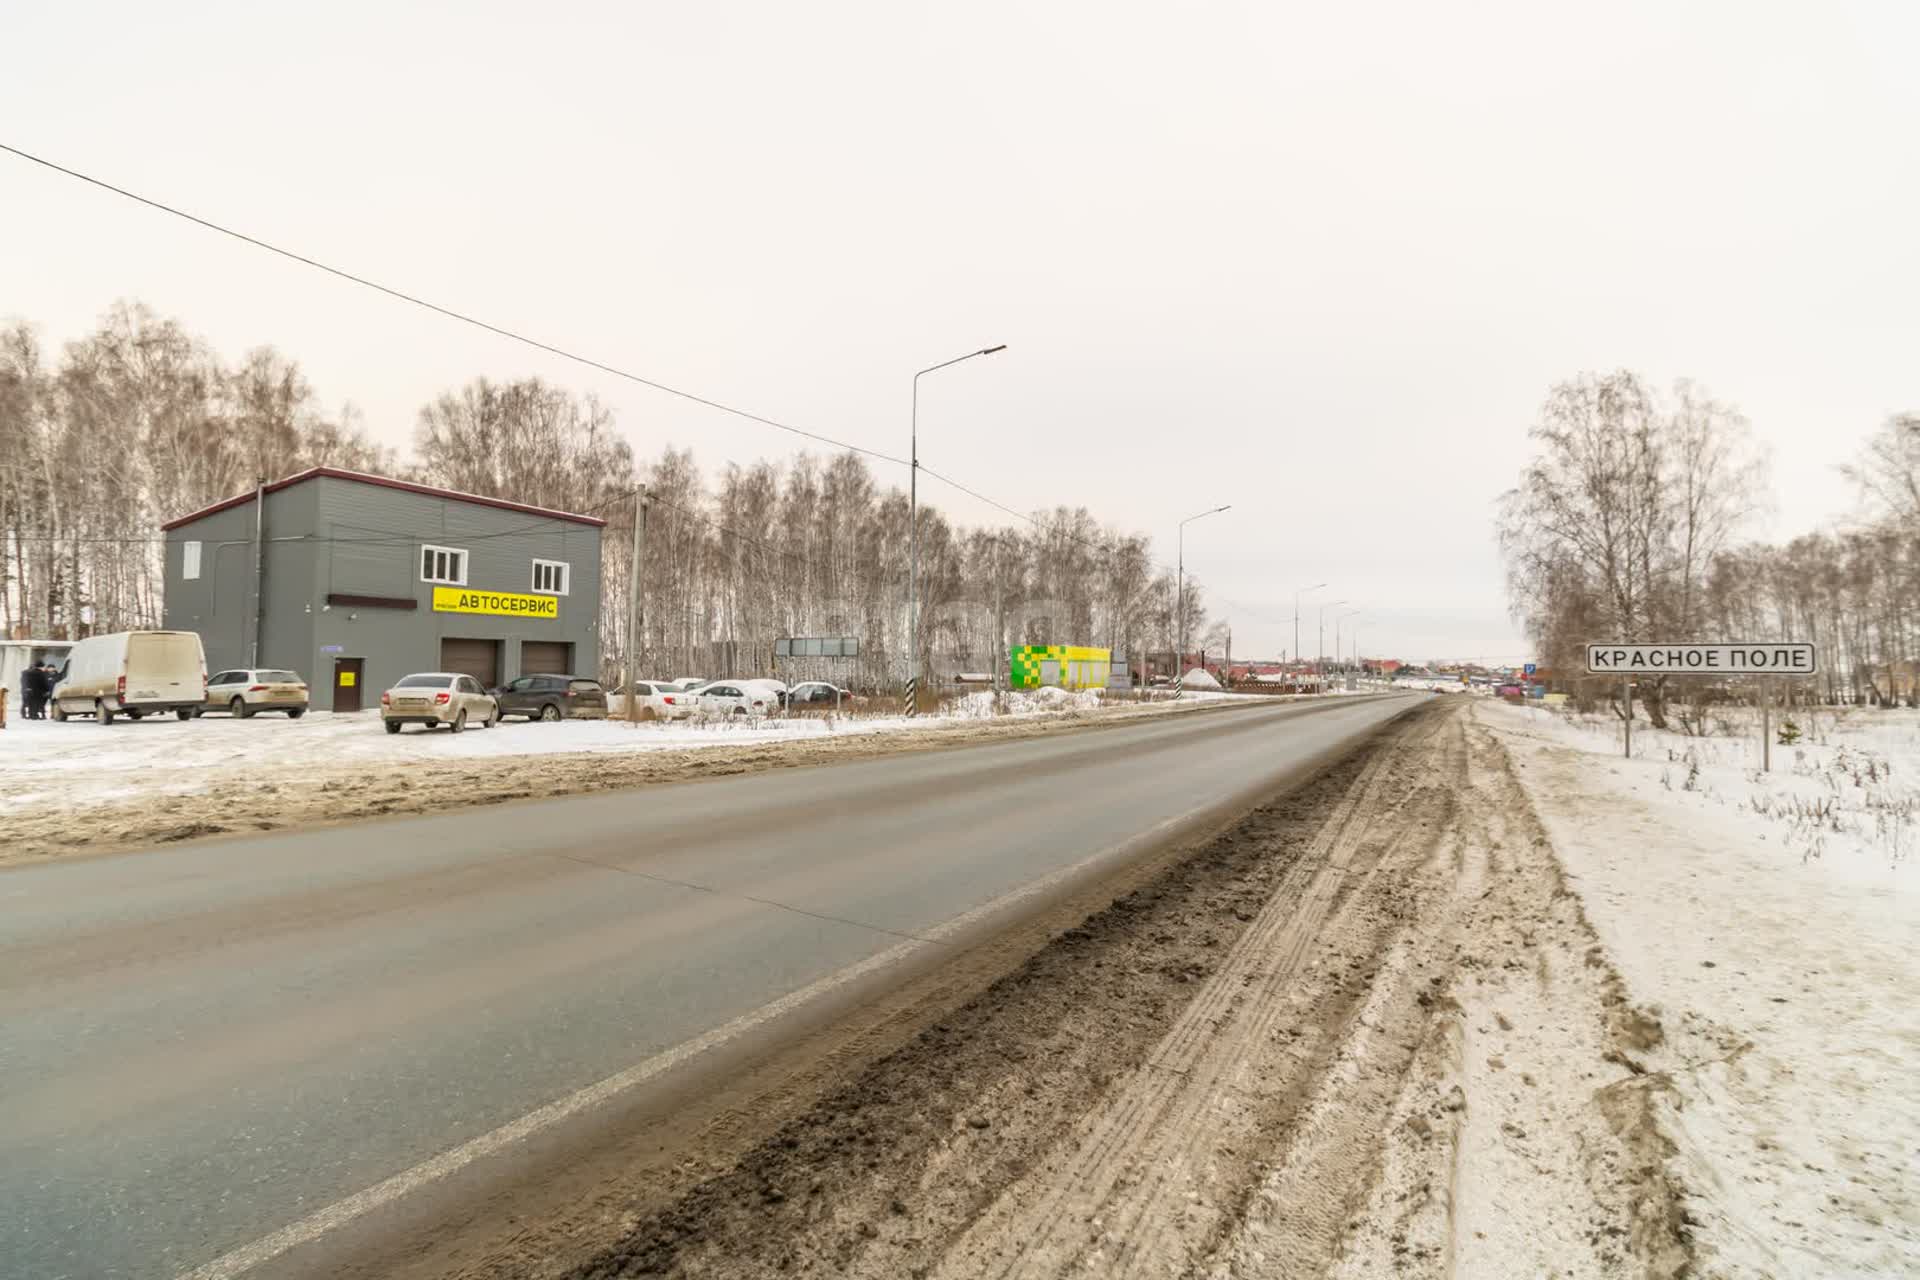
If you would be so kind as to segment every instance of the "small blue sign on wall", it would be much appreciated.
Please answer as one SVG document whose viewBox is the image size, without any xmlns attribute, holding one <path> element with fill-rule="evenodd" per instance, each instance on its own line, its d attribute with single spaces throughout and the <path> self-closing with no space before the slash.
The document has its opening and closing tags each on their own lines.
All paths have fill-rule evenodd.
<svg viewBox="0 0 1920 1280">
<path fill-rule="evenodd" d="M 320 652 L 332 654 L 344 653 L 344 645 L 333 644 L 331 645 L 324 645 L 320 647 Z"/>
</svg>

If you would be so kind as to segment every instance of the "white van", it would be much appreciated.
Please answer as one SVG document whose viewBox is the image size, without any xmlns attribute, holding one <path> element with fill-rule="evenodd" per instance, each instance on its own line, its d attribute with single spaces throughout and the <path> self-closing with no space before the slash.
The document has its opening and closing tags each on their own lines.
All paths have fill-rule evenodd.
<svg viewBox="0 0 1920 1280">
<path fill-rule="evenodd" d="M 181 719 L 190 719 L 205 701 L 207 672 L 200 635 L 189 631 L 140 631 L 93 636 L 80 641 L 71 648 L 52 697 L 51 715 L 57 721 L 76 714 L 93 715 L 103 725 L 122 713 L 136 720 L 145 714 L 172 711 Z"/>
</svg>

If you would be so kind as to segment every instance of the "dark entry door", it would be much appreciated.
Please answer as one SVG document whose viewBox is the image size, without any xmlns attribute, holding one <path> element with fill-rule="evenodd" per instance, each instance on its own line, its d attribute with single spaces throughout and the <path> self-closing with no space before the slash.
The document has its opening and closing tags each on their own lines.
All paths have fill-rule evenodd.
<svg viewBox="0 0 1920 1280">
<path fill-rule="evenodd" d="M 362 692 L 364 660 L 360 658 L 335 658 L 332 688 L 332 710 L 337 713 L 358 711 L 362 709 Z"/>
<path fill-rule="evenodd" d="M 499 642 L 494 640 L 455 638 L 443 638 L 441 642 L 441 667 L 443 671 L 468 675 L 489 689 L 499 684 Z"/>
<path fill-rule="evenodd" d="M 521 645 L 521 675 L 549 674 L 560 675 L 572 674 L 572 644 L 564 642 L 523 641 Z"/>
</svg>

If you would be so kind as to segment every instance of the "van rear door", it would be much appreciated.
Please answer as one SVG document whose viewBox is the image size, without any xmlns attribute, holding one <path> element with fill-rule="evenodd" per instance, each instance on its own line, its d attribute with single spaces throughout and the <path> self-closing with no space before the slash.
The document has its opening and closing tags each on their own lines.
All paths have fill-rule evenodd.
<svg viewBox="0 0 1920 1280">
<path fill-rule="evenodd" d="M 131 704 L 154 702 L 185 704 L 198 703 L 204 696 L 204 661 L 200 638 L 196 632 L 134 632 L 127 637 L 124 675 L 126 682 L 123 702 Z"/>
</svg>

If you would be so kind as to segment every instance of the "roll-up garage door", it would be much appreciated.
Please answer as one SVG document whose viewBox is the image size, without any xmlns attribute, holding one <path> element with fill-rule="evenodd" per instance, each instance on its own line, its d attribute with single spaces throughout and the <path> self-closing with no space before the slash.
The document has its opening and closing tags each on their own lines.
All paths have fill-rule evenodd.
<svg viewBox="0 0 1920 1280">
<path fill-rule="evenodd" d="M 489 689 L 499 684 L 499 643 L 494 640 L 442 638 L 440 661 L 442 670 L 471 676 Z"/>
<path fill-rule="evenodd" d="M 522 641 L 520 648 L 520 675 L 552 674 L 561 675 L 572 674 L 572 644 L 564 642 L 548 642 Z"/>
</svg>

